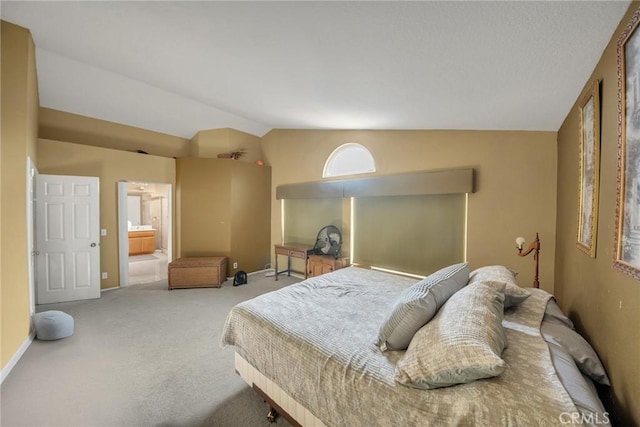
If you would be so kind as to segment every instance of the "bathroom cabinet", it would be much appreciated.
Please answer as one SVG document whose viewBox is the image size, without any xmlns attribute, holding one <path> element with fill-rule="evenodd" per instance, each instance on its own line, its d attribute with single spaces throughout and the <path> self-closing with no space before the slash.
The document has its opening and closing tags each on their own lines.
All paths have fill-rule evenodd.
<svg viewBox="0 0 640 427">
<path fill-rule="evenodd" d="M 129 245 L 129 255 L 152 254 L 155 250 L 155 230 L 143 230 L 139 231 L 128 231 Z"/>
</svg>

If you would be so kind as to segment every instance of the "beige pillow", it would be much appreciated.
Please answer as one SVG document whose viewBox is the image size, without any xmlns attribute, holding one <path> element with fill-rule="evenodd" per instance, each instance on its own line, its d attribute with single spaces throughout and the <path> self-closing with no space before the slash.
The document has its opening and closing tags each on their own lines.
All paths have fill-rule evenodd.
<svg viewBox="0 0 640 427">
<path fill-rule="evenodd" d="M 444 387 L 499 375 L 504 371 L 506 364 L 500 357 L 506 345 L 506 336 L 502 326 L 504 294 L 498 289 L 482 282 L 472 286 L 465 287 L 450 298 L 432 320 L 416 332 L 406 352 L 398 362 L 395 371 L 395 381 L 408 386 L 424 389 Z"/>
<path fill-rule="evenodd" d="M 476 269 L 471 272 L 469 276 L 469 285 L 480 282 L 484 282 L 498 286 L 505 285 L 504 292 L 505 296 L 504 309 L 509 308 L 517 305 L 521 303 L 529 297 L 530 293 L 518 286 L 516 279 L 516 273 L 504 266 L 498 265 L 487 266 Z"/>
<path fill-rule="evenodd" d="M 406 350 L 414 334 L 425 324 L 430 321 L 443 304 L 456 292 L 467 284 L 469 275 L 468 263 L 464 262 L 443 268 L 416 283 L 402 293 L 393 306 L 380 326 L 376 343 L 383 351 L 390 350 Z"/>
</svg>

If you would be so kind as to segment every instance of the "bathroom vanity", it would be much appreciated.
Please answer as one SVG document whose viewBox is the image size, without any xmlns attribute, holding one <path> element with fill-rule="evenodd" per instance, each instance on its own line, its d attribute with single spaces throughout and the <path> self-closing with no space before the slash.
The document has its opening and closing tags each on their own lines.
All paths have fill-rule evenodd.
<svg viewBox="0 0 640 427">
<path fill-rule="evenodd" d="M 147 229 L 143 230 L 134 230 L 128 232 L 129 248 L 129 255 L 152 254 L 155 250 L 155 235 L 156 231 L 153 229 Z"/>
</svg>

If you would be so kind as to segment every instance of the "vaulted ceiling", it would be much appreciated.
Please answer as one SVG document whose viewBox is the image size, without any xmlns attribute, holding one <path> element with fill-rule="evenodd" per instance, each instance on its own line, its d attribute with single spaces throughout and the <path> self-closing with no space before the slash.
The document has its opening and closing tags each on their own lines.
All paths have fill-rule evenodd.
<svg viewBox="0 0 640 427">
<path fill-rule="evenodd" d="M 189 138 L 200 130 L 229 127 L 259 136 L 274 128 L 347 129 L 416 129 L 557 130 L 581 91 L 629 5 L 629 1 L 538 1 L 366 2 L 362 1 L 228 2 L 150 1 L 117 2 L 85 1 L 3 2 L 0 6 L 2 19 L 30 29 L 37 47 L 37 68 L 41 106 Z"/>
</svg>

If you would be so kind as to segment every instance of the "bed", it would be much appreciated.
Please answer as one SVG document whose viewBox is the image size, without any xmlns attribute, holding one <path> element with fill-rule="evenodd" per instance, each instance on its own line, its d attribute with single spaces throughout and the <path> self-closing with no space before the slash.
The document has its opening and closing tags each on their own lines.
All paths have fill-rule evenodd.
<svg viewBox="0 0 640 427">
<path fill-rule="evenodd" d="M 574 331 L 572 323 L 560 310 L 550 294 L 540 289 L 527 288 L 523 290 L 515 285 L 515 275 L 504 266 L 490 266 L 472 271 L 458 289 L 440 300 L 432 318 L 415 332 L 407 349 L 386 348 L 380 341 L 381 326 L 389 321 L 389 313 L 408 292 L 424 281 L 373 270 L 351 267 L 309 279 L 239 304 L 228 314 L 220 345 L 234 347 L 236 368 L 241 377 L 294 425 L 315 426 L 404 425 L 480 425 L 492 426 L 554 425 L 579 421 L 588 424 L 608 425 L 608 415 L 598 397 L 594 383 L 609 384 L 606 374 L 592 347 Z M 428 333 L 441 333 L 447 313 L 455 317 L 451 330 L 464 323 L 465 315 L 454 312 L 474 286 L 494 296 L 491 304 L 501 309 L 487 317 L 502 326 L 484 328 L 505 341 L 492 360 L 494 370 L 483 378 L 465 378 L 459 385 L 452 381 L 424 387 L 420 381 L 401 381 L 414 365 L 406 365 L 409 357 L 440 359 L 445 363 L 455 363 L 458 341 L 454 336 L 455 346 L 435 355 L 427 353 L 439 348 Z M 487 283 L 499 286 L 495 293 Z M 508 289 L 517 291 L 510 299 Z M 466 328 L 481 323 L 473 320 Z"/>
</svg>

